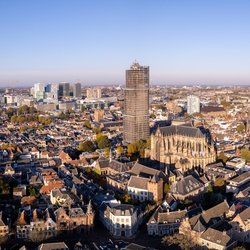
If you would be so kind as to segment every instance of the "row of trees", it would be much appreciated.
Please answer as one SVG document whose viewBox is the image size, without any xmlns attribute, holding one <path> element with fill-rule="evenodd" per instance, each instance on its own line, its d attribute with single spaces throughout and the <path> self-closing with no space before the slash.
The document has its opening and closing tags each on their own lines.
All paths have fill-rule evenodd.
<svg viewBox="0 0 250 250">
<path fill-rule="evenodd" d="M 37 113 L 37 111 L 34 107 L 30 107 L 26 105 L 24 105 L 22 106 L 17 109 L 15 109 L 11 107 L 6 110 L 6 113 L 10 119 L 13 115 L 20 115 L 33 114 Z"/>
<path fill-rule="evenodd" d="M 20 115 L 22 116 L 13 115 L 11 118 L 11 122 L 14 123 L 18 123 L 20 124 L 30 122 L 37 122 L 41 123 L 45 125 L 48 125 L 52 123 L 52 119 L 51 117 L 47 117 L 46 115 L 46 117 L 40 116 L 36 114 L 34 115 Z"/>
<path fill-rule="evenodd" d="M 128 156 L 129 156 L 136 155 L 134 154 L 141 156 L 139 157 L 144 157 L 145 153 L 145 149 L 148 148 L 150 148 L 151 144 L 151 140 L 149 139 L 147 140 L 140 140 L 133 143 L 129 144 L 127 150 Z"/>
<path fill-rule="evenodd" d="M 240 157 L 246 161 L 247 162 L 249 162 L 250 160 L 250 150 L 246 148 L 244 148 L 240 150 Z M 223 162 L 225 164 L 229 159 L 229 157 L 228 157 L 222 152 L 218 155 L 217 160 Z"/>
<path fill-rule="evenodd" d="M 100 133 L 96 135 L 96 140 L 95 142 L 88 140 L 80 143 L 78 149 L 79 151 L 84 152 L 94 152 L 97 148 L 101 149 L 105 149 L 107 148 L 109 149 L 111 145 L 110 141 L 107 136 L 102 134 L 103 133 Z"/>
</svg>

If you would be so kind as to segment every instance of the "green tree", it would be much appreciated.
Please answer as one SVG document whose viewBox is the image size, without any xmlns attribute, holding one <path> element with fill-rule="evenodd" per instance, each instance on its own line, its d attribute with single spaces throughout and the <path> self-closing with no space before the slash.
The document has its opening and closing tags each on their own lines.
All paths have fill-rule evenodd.
<svg viewBox="0 0 250 250">
<path fill-rule="evenodd" d="M 102 136 L 97 142 L 97 144 L 99 149 L 110 148 L 110 141 L 107 136 Z"/>
<path fill-rule="evenodd" d="M 170 185 L 166 183 L 164 185 L 164 194 L 167 194 L 170 190 Z"/>
<path fill-rule="evenodd" d="M 2 177 L 0 179 L 0 194 L 9 194 L 10 192 L 10 186 L 6 180 Z"/>
<path fill-rule="evenodd" d="M 29 192 L 30 196 L 33 196 L 37 198 L 39 197 L 39 193 L 37 191 L 34 186 L 30 186 L 29 188 Z"/>
<path fill-rule="evenodd" d="M 99 132 L 101 133 L 97 133 L 96 136 L 96 142 L 98 143 L 99 140 L 100 142 L 100 139 L 104 136 L 103 133 Z"/>
<path fill-rule="evenodd" d="M 149 137 L 146 141 L 146 148 L 149 149 L 151 148 L 151 138 Z"/>
<path fill-rule="evenodd" d="M 30 110 L 28 106 L 26 105 L 22 105 L 24 106 L 19 107 L 17 111 L 18 115 L 20 115 L 25 114 L 23 115 L 28 114 L 30 113 Z"/>
<path fill-rule="evenodd" d="M 118 155 L 121 156 L 124 152 L 124 151 L 122 146 L 118 146 L 116 150 Z"/>
<path fill-rule="evenodd" d="M 213 187 L 214 192 L 218 193 L 222 193 L 224 194 L 226 190 L 226 183 L 224 179 L 222 178 L 217 178 L 214 183 L 214 189 Z"/>
<path fill-rule="evenodd" d="M 95 134 L 100 134 L 101 132 L 101 128 L 94 127 L 93 129 L 92 129 Z"/>
<path fill-rule="evenodd" d="M 210 183 L 207 188 L 208 193 L 209 192 L 213 192 L 213 189 Z"/>
<path fill-rule="evenodd" d="M 124 203 L 128 203 L 131 202 L 131 198 L 130 195 L 126 194 L 121 198 L 123 199 Z"/>
<path fill-rule="evenodd" d="M 104 156 L 107 158 L 111 157 L 110 156 L 110 148 L 106 147 L 108 148 L 105 148 L 104 152 Z"/>
<path fill-rule="evenodd" d="M 144 155 L 145 150 L 146 148 L 146 141 L 144 140 L 140 140 L 136 142 L 135 143 L 135 144 L 137 151 L 140 155 L 142 158 Z"/>
<path fill-rule="evenodd" d="M 87 108 L 83 105 L 81 105 L 81 112 L 84 112 L 86 109 Z"/>
<path fill-rule="evenodd" d="M 91 124 L 89 120 L 86 120 L 83 125 L 85 125 L 83 126 L 89 129 L 91 129 L 92 125 L 91 127 Z"/>
<path fill-rule="evenodd" d="M 17 116 L 15 115 L 14 114 L 11 118 L 11 123 L 16 123 L 17 121 Z"/>
<path fill-rule="evenodd" d="M 220 161 L 221 161 L 225 164 L 228 160 L 229 158 L 222 152 L 218 155 L 217 160 Z"/>
<path fill-rule="evenodd" d="M 12 115 L 13 116 L 15 112 L 15 109 L 11 107 L 10 107 L 6 110 L 6 114 L 7 114 L 10 119 Z"/>
<path fill-rule="evenodd" d="M 221 102 L 221 106 L 222 105 L 224 109 L 228 109 L 230 106 L 230 102 L 228 102 L 224 100 L 224 101 Z"/>
<path fill-rule="evenodd" d="M 157 118 L 156 117 L 155 114 L 151 113 L 153 114 L 150 114 L 150 118 L 153 119 Z"/>
<path fill-rule="evenodd" d="M 225 180 L 222 178 L 217 178 L 214 183 L 215 188 L 216 187 L 220 187 L 225 185 Z"/>
<path fill-rule="evenodd" d="M 233 250 L 246 250 L 246 248 L 242 246 L 236 246 L 238 247 L 234 247 Z"/>
<path fill-rule="evenodd" d="M 250 151 L 249 150 L 244 148 L 245 149 L 241 149 L 240 154 L 241 158 L 242 158 L 247 162 L 249 162 L 250 160 Z"/>
<path fill-rule="evenodd" d="M 133 144 L 129 144 L 127 148 L 127 152 L 128 156 L 130 156 L 137 152 L 136 150 L 136 146 Z"/>
<path fill-rule="evenodd" d="M 83 141 L 85 142 L 80 142 L 78 149 L 79 151 L 84 152 L 94 152 L 95 150 L 95 146 L 93 142 L 91 141 Z"/>
<path fill-rule="evenodd" d="M 238 124 L 236 130 L 237 128 L 237 132 L 241 134 L 244 133 L 245 129 L 245 125 L 243 123 L 239 123 L 241 124 Z"/>
</svg>

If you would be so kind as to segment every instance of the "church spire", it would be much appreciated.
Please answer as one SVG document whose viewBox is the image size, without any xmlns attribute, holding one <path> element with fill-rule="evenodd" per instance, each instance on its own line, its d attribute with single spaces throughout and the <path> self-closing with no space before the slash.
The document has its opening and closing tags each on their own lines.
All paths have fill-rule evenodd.
<svg viewBox="0 0 250 250">
<path fill-rule="evenodd" d="M 37 210 L 38 209 L 34 209 L 33 211 L 33 215 L 32 220 L 35 221 L 38 219 Z"/>
<path fill-rule="evenodd" d="M 47 207 L 46 209 L 46 219 L 49 219 L 50 217 L 49 209 Z"/>
<path fill-rule="evenodd" d="M 91 214 L 92 212 L 92 207 L 91 200 L 90 200 L 87 207 L 87 214 Z"/>
<path fill-rule="evenodd" d="M 111 149 L 110 147 L 109 158 L 109 162 L 113 161 L 112 160 L 112 154 Z"/>
</svg>

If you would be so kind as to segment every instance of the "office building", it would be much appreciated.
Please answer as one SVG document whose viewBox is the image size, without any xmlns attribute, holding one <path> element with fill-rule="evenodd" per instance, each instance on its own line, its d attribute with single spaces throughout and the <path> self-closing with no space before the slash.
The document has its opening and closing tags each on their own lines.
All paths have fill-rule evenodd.
<svg viewBox="0 0 250 250">
<path fill-rule="evenodd" d="M 70 84 L 66 82 L 63 82 L 59 84 L 59 97 L 66 96 L 70 96 Z"/>
<path fill-rule="evenodd" d="M 46 93 L 46 97 L 47 99 L 51 99 L 58 100 L 58 90 L 59 92 L 58 84 L 56 83 L 51 83 L 47 85 L 45 89 Z"/>
<path fill-rule="evenodd" d="M 191 115 L 192 114 L 201 112 L 200 111 L 200 98 L 198 96 L 190 95 L 187 98 L 187 113 Z"/>
<path fill-rule="evenodd" d="M 45 87 L 44 83 L 37 83 L 35 84 L 34 85 L 34 89 L 33 94 L 34 92 L 34 99 L 35 97 L 37 101 L 40 101 L 44 99 L 45 95 Z"/>
<path fill-rule="evenodd" d="M 128 143 L 132 143 L 141 139 L 145 140 L 149 138 L 149 81 L 149 67 L 140 66 L 138 63 L 134 63 L 126 73 L 125 103 L 124 118 L 124 141 Z"/>
<path fill-rule="evenodd" d="M 72 87 L 73 91 L 73 97 L 81 97 L 81 83 L 76 83 L 75 84 L 74 83 Z"/>
</svg>

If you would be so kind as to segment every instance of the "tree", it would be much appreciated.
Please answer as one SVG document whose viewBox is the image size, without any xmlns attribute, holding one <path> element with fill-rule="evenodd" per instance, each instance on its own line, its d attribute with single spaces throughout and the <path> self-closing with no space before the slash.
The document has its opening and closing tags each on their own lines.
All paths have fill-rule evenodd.
<svg viewBox="0 0 250 250">
<path fill-rule="evenodd" d="M 110 152 L 111 154 L 110 149 L 111 148 L 105 148 L 104 152 L 104 156 L 107 158 L 111 157 L 110 156 Z"/>
<path fill-rule="evenodd" d="M 15 114 L 15 109 L 11 107 L 9 107 L 6 111 L 7 116 L 10 118 Z"/>
<path fill-rule="evenodd" d="M 217 178 L 214 183 L 215 188 L 216 187 L 220 187 L 225 185 L 225 180 L 222 178 Z"/>
<path fill-rule="evenodd" d="M 234 250 L 246 250 L 246 248 L 242 246 L 238 246 L 234 248 L 232 249 Z"/>
<path fill-rule="evenodd" d="M 164 194 L 167 194 L 170 190 L 170 185 L 166 183 L 164 185 Z"/>
<path fill-rule="evenodd" d="M 118 155 L 121 156 L 122 155 L 124 151 L 122 146 L 118 146 L 116 150 Z"/>
<path fill-rule="evenodd" d="M 30 110 L 28 106 L 26 105 L 22 105 L 24 106 L 19 107 L 17 111 L 18 115 L 25 114 L 23 115 L 28 114 L 29 114 Z"/>
<path fill-rule="evenodd" d="M 33 196 L 37 198 L 39 197 L 39 193 L 36 191 L 35 187 L 31 186 L 30 185 L 29 190 L 30 196 Z"/>
<path fill-rule="evenodd" d="M 226 189 L 226 183 L 224 179 L 222 178 L 217 178 L 214 183 L 214 187 L 213 190 L 218 193 L 225 193 Z"/>
<path fill-rule="evenodd" d="M 190 235 L 177 234 L 173 234 L 175 235 L 165 236 L 162 239 L 162 243 L 168 246 L 173 245 L 178 245 L 181 249 L 186 250 L 195 249 L 196 245 L 192 239 Z"/>
<path fill-rule="evenodd" d="M 92 141 L 86 141 L 84 142 L 80 142 L 78 149 L 79 151 L 84 152 L 94 152 L 95 150 L 95 146 Z"/>
<path fill-rule="evenodd" d="M 89 120 L 86 120 L 83 125 L 85 125 L 83 126 L 89 129 L 91 129 L 92 125 L 91 127 L 91 124 Z"/>
<path fill-rule="evenodd" d="M 2 177 L 0 179 L 0 194 L 9 194 L 10 192 L 10 186 L 8 182 Z"/>
<path fill-rule="evenodd" d="M 87 108 L 83 105 L 81 105 L 81 112 L 84 112 L 86 109 Z"/>
<path fill-rule="evenodd" d="M 151 138 L 149 137 L 146 141 L 146 148 L 149 149 L 151 148 Z"/>
<path fill-rule="evenodd" d="M 135 152 L 136 154 L 136 146 L 133 144 L 129 144 L 127 148 L 128 157 L 129 156 L 130 156 L 134 154 Z"/>
<path fill-rule="evenodd" d="M 243 123 L 239 123 L 241 124 L 238 124 L 236 129 L 238 133 L 242 134 L 245 130 L 245 125 Z"/>
<path fill-rule="evenodd" d="M 229 158 L 222 152 L 221 152 L 217 158 L 218 161 L 221 161 L 225 164 L 227 162 Z"/>
<path fill-rule="evenodd" d="M 132 200 L 131 199 L 130 195 L 126 194 L 123 196 L 123 199 L 124 203 L 128 203 Z"/>
<path fill-rule="evenodd" d="M 150 118 L 153 119 L 157 118 L 156 117 L 155 114 L 151 113 L 153 114 L 150 114 Z"/>
<path fill-rule="evenodd" d="M 93 129 L 92 129 L 95 134 L 100 134 L 101 132 L 101 128 L 94 127 Z"/>
<path fill-rule="evenodd" d="M 98 138 L 97 144 L 99 149 L 110 148 L 110 142 L 107 136 L 102 136 L 99 140 Z"/>
<path fill-rule="evenodd" d="M 224 109 L 228 109 L 230 106 L 230 102 L 228 102 L 224 100 L 221 102 L 221 106 L 222 105 Z"/>
<path fill-rule="evenodd" d="M 97 133 L 96 136 L 96 142 L 98 143 L 99 140 L 104 136 L 103 133 L 99 132 L 101 133 Z"/>
<path fill-rule="evenodd" d="M 247 162 L 249 162 L 250 160 L 250 151 L 248 149 L 244 148 L 245 149 L 241 149 L 240 154 L 241 158 L 242 158 Z"/>
</svg>

